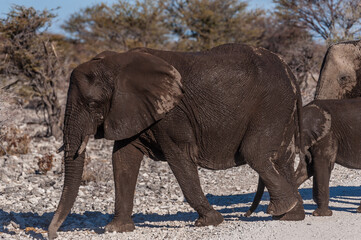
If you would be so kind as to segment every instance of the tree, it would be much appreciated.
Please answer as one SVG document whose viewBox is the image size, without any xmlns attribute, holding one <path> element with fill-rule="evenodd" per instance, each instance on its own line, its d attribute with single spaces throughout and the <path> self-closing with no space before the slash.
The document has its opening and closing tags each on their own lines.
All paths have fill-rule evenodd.
<svg viewBox="0 0 361 240">
<path fill-rule="evenodd" d="M 67 22 L 63 26 L 64 30 L 72 34 L 74 38 L 86 44 L 94 50 L 94 52 L 98 52 L 100 45 L 103 49 L 112 50 L 120 50 L 124 51 L 134 47 L 161 47 L 165 44 L 169 30 L 167 30 L 165 23 L 164 6 L 161 0 L 135 0 L 130 3 L 127 1 L 119 1 L 110 6 L 103 3 L 82 9 L 79 13 L 73 14 Z"/>
<path fill-rule="evenodd" d="M 260 45 L 265 48 L 280 55 L 290 67 L 296 78 L 301 89 L 303 95 L 311 96 L 317 80 L 317 75 L 321 66 L 322 61 L 325 49 L 323 45 L 315 42 L 312 36 L 307 29 L 298 27 L 287 20 L 289 19 L 281 18 L 276 15 L 270 15 L 265 18 L 264 27 L 265 31 Z M 308 101 L 310 99 L 303 99 Z"/>
<path fill-rule="evenodd" d="M 276 16 L 274 17 L 270 16 L 267 20 L 265 28 L 266 30 L 262 41 L 260 45 L 271 51 L 281 55 L 296 75 L 300 85 L 306 82 L 309 77 L 313 77 L 312 73 L 317 72 L 320 66 L 320 62 L 322 61 L 322 51 L 318 51 L 319 44 L 315 43 L 310 33 L 306 30 L 295 26 L 289 22 Z"/>
<path fill-rule="evenodd" d="M 167 9 L 170 16 L 169 26 L 178 40 L 177 48 L 183 50 L 197 50 L 208 49 L 224 43 L 235 42 L 241 42 L 256 45 L 262 35 L 263 29 L 258 27 L 258 22 L 262 20 L 263 11 L 257 10 L 248 12 L 246 9 L 248 3 L 237 0 L 225 0 L 221 1 L 215 0 L 170 0 L 167 4 Z"/>
<path fill-rule="evenodd" d="M 64 69 L 59 58 L 59 53 L 56 49 L 56 43 L 51 41 L 51 37 L 43 32 L 50 24 L 55 15 L 48 11 L 36 11 L 33 7 L 28 8 L 21 6 L 15 5 L 7 15 L 7 19 L 1 19 L 0 29 L 1 37 L 4 40 L 0 48 L 2 59 L 4 63 L 0 68 L 0 74 L 1 74 L 14 81 L 4 87 L 5 90 L 13 89 L 24 98 L 28 100 L 32 99 L 36 99 L 40 102 L 36 107 L 37 110 L 42 110 L 44 114 L 44 120 L 48 128 L 47 137 L 52 135 L 58 138 L 62 135 L 61 128 L 62 123 L 61 114 L 61 108 L 59 104 L 56 88 L 57 82 L 65 77 Z"/>
<path fill-rule="evenodd" d="M 336 41 L 345 40 L 350 40 L 361 37 L 361 5 L 360 0 L 273 0 L 276 4 L 277 14 L 282 17 L 287 19 L 297 26 L 307 28 L 317 35 L 323 38 L 329 44 Z"/>
</svg>

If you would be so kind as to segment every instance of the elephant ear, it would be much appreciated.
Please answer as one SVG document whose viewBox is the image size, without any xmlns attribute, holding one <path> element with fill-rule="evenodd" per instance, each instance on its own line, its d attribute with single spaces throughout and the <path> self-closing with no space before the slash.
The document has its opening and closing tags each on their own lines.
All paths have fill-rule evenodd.
<svg viewBox="0 0 361 240">
<path fill-rule="evenodd" d="M 118 54 L 116 59 L 111 58 L 109 65 L 114 65 L 114 61 L 122 65 L 116 76 L 114 90 L 111 101 L 109 112 L 104 121 L 104 138 L 112 140 L 120 140 L 132 137 L 162 118 L 179 103 L 183 95 L 181 79 L 181 75 L 174 67 L 163 60 L 151 54 L 138 52 L 126 52 L 128 53 Z"/>
<path fill-rule="evenodd" d="M 303 108 L 303 131 L 302 129 L 303 139 L 306 150 L 312 146 L 326 136 L 330 132 L 331 124 L 331 115 L 316 104 L 319 102 L 316 100 Z"/>
</svg>

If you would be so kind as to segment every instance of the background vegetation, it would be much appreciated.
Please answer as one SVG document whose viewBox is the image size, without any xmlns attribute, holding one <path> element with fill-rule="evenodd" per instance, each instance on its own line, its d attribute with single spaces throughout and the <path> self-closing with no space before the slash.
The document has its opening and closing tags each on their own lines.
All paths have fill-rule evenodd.
<svg viewBox="0 0 361 240">
<path fill-rule="evenodd" d="M 14 6 L 0 22 L 0 88 L 17 96 L 17 104 L 37 111 L 41 122 L 48 128 L 41 136 L 53 136 L 59 139 L 62 135 L 63 111 L 64 102 L 70 72 L 77 65 L 104 50 L 125 51 L 134 47 L 147 47 L 167 50 L 188 51 L 205 50 L 224 43 L 237 42 L 266 48 L 282 56 L 291 67 L 298 80 L 303 91 L 316 81 L 326 47 L 335 42 L 361 38 L 361 0 L 321 0 L 317 1 L 301 0 L 274 0 L 275 8 L 270 11 L 259 9 L 250 10 L 244 0 L 136 0 L 132 1 L 120 0 L 112 5 L 100 3 L 76 11 L 61 27 L 66 31 L 66 36 L 46 32 L 56 15 L 56 9 L 39 11 L 21 6 Z M 2 144 L 4 151 L 6 147 Z"/>
</svg>

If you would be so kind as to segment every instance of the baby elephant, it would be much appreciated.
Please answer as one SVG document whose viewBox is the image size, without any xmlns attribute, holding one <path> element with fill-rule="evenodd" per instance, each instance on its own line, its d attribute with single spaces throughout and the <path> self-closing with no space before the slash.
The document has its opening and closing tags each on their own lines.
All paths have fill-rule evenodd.
<svg viewBox="0 0 361 240">
<path fill-rule="evenodd" d="M 329 185 L 330 175 L 335 163 L 337 163 L 345 167 L 355 169 L 361 169 L 361 97 L 354 99 L 330 100 L 317 100 L 312 102 L 303 108 L 303 137 L 306 148 L 305 150 L 310 152 L 307 166 L 301 163 L 300 167 L 296 170 L 297 183 L 300 185 L 313 174 L 313 199 L 317 204 L 317 208 L 313 213 L 314 216 L 332 216 L 332 211 L 328 208 L 329 200 Z M 357 208 L 357 212 L 361 212 L 361 205 Z"/>
<path fill-rule="evenodd" d="M 313 213 L 314 216 L 331 216 L 332 212 L 329 208 L 329 185 L 330 175 L 335 163 L 337 163 L 345 167 L 355 169 L 361 169 L 361 98 L 353 99 L 331 100 L 316 100 L 303 107 L 303 113 L 302 122 L 303 126 L 302 135 L 306 153 L 306 157 L 301 159 L 300 163 L 296 171 L 296 180 L 298 186 L 313 175 L 313 198 L 317 205 L 317 209 Z M 261 199 L 264 189 L 264 185 L 261 179 L 259 179 L 259 184 L 255 198 L 251 207 L 245 216 L 251 215 L 258 205 Z M 357 212 L 361 212 L 361 205 L 357 208 Z"/>
</svg>

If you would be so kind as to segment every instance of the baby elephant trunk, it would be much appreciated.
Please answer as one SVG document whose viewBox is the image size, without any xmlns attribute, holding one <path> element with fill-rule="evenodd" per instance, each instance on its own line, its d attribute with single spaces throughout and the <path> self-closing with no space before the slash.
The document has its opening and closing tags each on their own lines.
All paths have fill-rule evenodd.
<svg viewBox="0 0 361 240">
<path fill-rule="evenodd" d="M 308 179 L 313 176 L 313 170 L 312 166 L 313 162 L 312 161 L 312 157 L 309 151 L 307 149 L 304 156 L 300 156 L 300 160 L 297 168 L 295 173 L 296 179 L 296 184 L 298 188 L 301 184 L 302 184 Z"/>
</svg>

